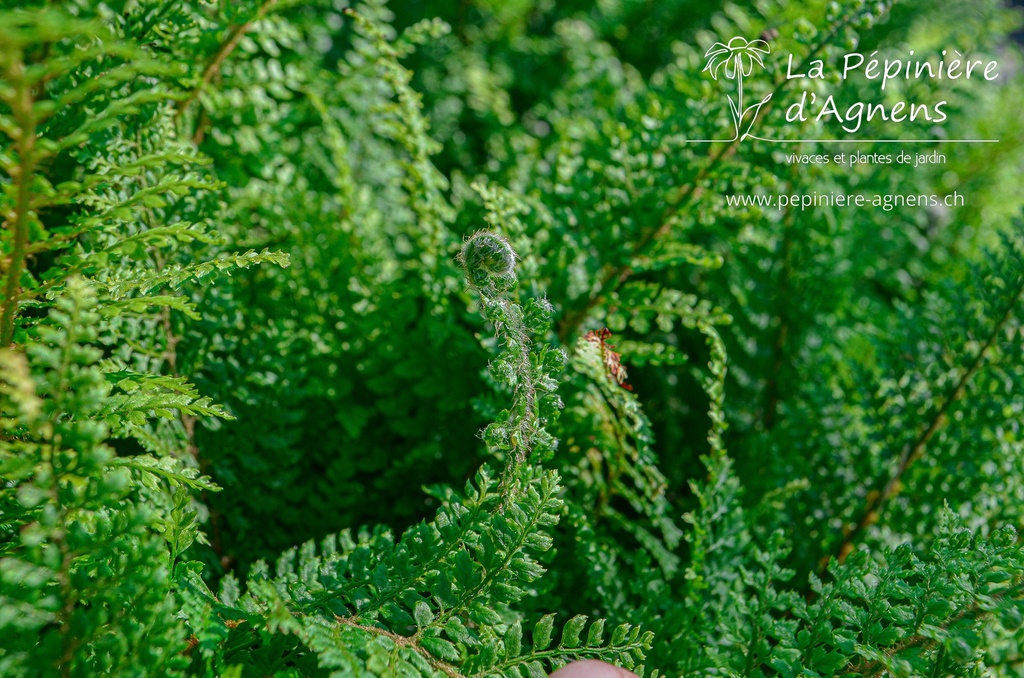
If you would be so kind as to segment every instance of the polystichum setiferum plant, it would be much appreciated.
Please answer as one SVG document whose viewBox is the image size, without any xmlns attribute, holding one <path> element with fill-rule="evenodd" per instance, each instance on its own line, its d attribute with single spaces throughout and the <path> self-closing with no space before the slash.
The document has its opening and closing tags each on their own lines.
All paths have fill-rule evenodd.
<svg viewBox="0 0 1024 678">
<path fill-rule="evenodd" d="M 1013 66 L 1015 15 L 995 0 L 767 3 L 469 3 L 370 0 L 350 10 L 329 2 L 24 2 L 0 10 L 0 675 L 4 676 L 543 676 L 573 657 L 600 658 L 651 676 L 1016 676 L 1021 672 L 1022 558 L 1022 291 L 1020 82 L 890 80 L 885 95 L 925 104 L 946 100 L 947 121 L 925 130 L 864 119 L 862 138 L 967 138 L 980 129 L 998 145 L 937 145 L 943 164 L 837 163 L 829 141 L 850 135 L 832 122 L 785 119 L 800 82 L 786 79 L 786 60 L 840 74 L 845 56 L 953 50 Z M 968 203 L 939 208 L 770 207 L 738 196 L 947 195 L 955 189 Z M 842 112 L 878 98 L 878 83 L 818 81 Z M 802 144 L 831 162 L 797 166 L 747 131 L 755 121 L 764 138 Z M 687 140 L 716 138 L 731 116 L 738 138 L 700 145 Z"/>
<path fill-rule="evenodd" d="M 641 671 L 644 652 L 650 648 L 651 634 L 627 623 L 616 626 L 609 640 L 604 637 L 605 619 L 593 621 L 583 642 L 581 632 L 587 628 L 587 615 L 575 615 L 566 622 L 554 646 L 554 614 L 541 615 L 524 638 L 526 619 L 514 609 L 546 571 L 537 559 L 552 546 L 547 530 L 557 524 L 561 513 L 559 475 L 540 466 L 541 446 L 554 444 L 544 426 L 561 405 L 554 393 L 564 357 L 556 348 L 532 346 L 530 336 L 544 328 L 549 307 L 533 304 L 526 310 L 508 295 L 515 280 L 515 252 L 506 238 L 486 230 L 473 235 L 462 249 L 467 275 L 480 293 L 481 309 L 493 325 L 503 348 L 491 367 L 496 377 L 514 390 L 513 406 L 501 412 L 483 435 L 490 446 L 509 455 L 499 483 L 485 464 L 459 494 L 449 489 L 434 493 L 441 506 L 432 521 L 415 524 L 396 539 L 383 527 L 354 536 L 349 530 L 289 551 L 279 559 L 273 578 L 264 563 L 256 564 L 242 596 L 234 578 L 226 579 L 217 598 L 195 574 L 190 577 L 189 623 L 195 630 L 203 665 L 216 672 L 238 661 L 255 668 L 263 651 L 277 655 L 281 636 L 295 636 L 290 652 L 315 654 L 318 666 L 354 675 L 404 672 L 410 675 L 543 675 L 574 658 L 598 658 Z M 261 647 L 230 654 L 232 629 L 262 630 Z M 479 248 L 497 248 L 512 266 L 495 266 L 491 250 L 480 254 Z M 493 216 L 498 193 L 482 187 L 488 208 Z M 226 636 L 228 642 L 203 648 L 199 638 Z"/>
</svg>

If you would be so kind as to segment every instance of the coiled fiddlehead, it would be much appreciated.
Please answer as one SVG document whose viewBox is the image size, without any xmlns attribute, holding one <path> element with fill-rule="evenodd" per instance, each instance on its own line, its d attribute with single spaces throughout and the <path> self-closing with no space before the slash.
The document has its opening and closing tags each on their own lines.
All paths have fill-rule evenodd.
<svg viewBox="0 0 1024 678">
<path fill-rule="evenodd" d="M 514 390 L 512 406 L 503 412 L 484 430 L 484 439 L 488 446 L 507 454 L 506 483 L 514 467 L 536 454 L 537 460 L 549 456 L 557 442 L 544 429 L 563 406 L 555 392 L 558 383 L 554 376 L 564 368 L 566 357 L 560 349 L 531 342 L 531 334 L 543 333 L 547 329 L 553 308 L 545 298 L 531 299 L 521 305 L 510 296 L 518 284 L 515 272 L 518 256 L 511 242 L 504 236 L 493 230 L 480 230 L 466 240 L 457 258 L 474 290 L 480 295 L 481 314 L 492 324 L 503 351 L 490 364 L 491 375 Z M 488 210 L 487 221 L 492 227 L 509 229 L 514 228 L 515 215 L 527 209 L 523 204 L 499 189 L 477 184 L 476 188 Z"/>
</svg>

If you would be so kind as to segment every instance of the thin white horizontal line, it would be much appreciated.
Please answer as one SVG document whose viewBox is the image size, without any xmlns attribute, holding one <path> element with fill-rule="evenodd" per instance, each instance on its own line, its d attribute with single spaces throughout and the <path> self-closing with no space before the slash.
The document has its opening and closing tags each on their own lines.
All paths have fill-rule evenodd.
<svg viewBox="0 0 1024 678">
<path fill-rule="evenodd" d="M 893 139 L 771 139 L 748 134 L 742 137 L 774 143 L 900 143 L 905 144 L 928 143 L 1000 143 L 999 139 L 911 139 L 907 140 Z M 737 139 L 687 139 L 684 143 L 732 143 Z"/>
<path fill-rule="evenodd" d="M 907 140 L 893 139 L 804 139 L 784 140 L 764 138 L 752 135 L 745 135 L 748 138 L 775 143 L 809 143 L 813 142 L 820 143 L 901 143 L 905 144 L 924 143 L 999 143 L 1000 140 L 992 139 L 914 139 Z"/>
</svg>

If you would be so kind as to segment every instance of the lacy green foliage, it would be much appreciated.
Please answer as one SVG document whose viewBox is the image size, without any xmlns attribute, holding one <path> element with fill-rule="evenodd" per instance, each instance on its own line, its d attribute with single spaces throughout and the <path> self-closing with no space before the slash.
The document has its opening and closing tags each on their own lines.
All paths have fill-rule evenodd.
<svg viewBox="0 0 1024 678">
<path fill-rule="evenodd" d="M 172 120 L 176 66 L 152 57 L 115 26 L 52 9 L 22 9 L 0 16 L 0 126 L 6 138 L 1 150 L 4 270 L 0 338 L 4 353 L 3 443 L 0 449 L 0 598 L 3 604 L 1 662 L 4 675 L 124 675 L 175 674 L 186 664 L 180 654 L 186 637 L 174 591 L 179 556 L 201 536 L 193 492 L 218 489 L 197 468 L 182 421 L 195 417 L 227 414 L 175 374 L 170 310 L 198 319 L 196 307 L 178 289 L 186 283 L 263 262 L 286 263 L 286 257 L 267 251 L 219 252 L 202 212 L 215 183 L 200 169 L 204 162 L 191 145 L 177 143 Z M 113 444 L 132 453 L 117 456 Z"/>
<path fill-rule="evenodd" d="M 216 272 L 269 261 L 286 262 L 280 255 L 250 251 L 210 260 L 173 261 L 178 244 L 210 240 L 202 224 L 189 221 L 192 204 L 215 185 L 201 173 L 202 158 L 191 147 L 177 143 L 169 126 L 172 101 L 178 97 L 162 83 L 176 75 L 173 65 L 154 59 L 100 25 L 71 19 L 51 10 L 4 17 L 4 102 L 8 109 L 1 122 L 11 141 L 3 157 L 3 169 L 13 180 L 4 184 L 9 228 L 3 244 L 11 262 L 4 276 L 5 303 L 0 321 L 0 341 L 6 345 L 25 338 L 16 324 L 20 304 L 44 305 L 59 295 L 70 275 L 83 275 L 94 280 L 105 317 L 142 316 L 150 306 L 164 306 L 196 316 L 188 300 L 165 294 L 139 298 L 159 288 L 175 288 L 187 281 L 205 278 Z M 40 64 L 26 63 L 25 58 L 38 50 L 51 50 L 50 59 Z M 52 266 L 27 267 L 29 256 Z"/>
<path fill-rule="evenodd" d="M 210 470 L 229 486 L 252 490 L 222 493 L 208 499 L 216 524 L 217 559 L 245 567 L 303 540 L 381 518 L 376 502 L 366 502 L 363 493 L 369 487 L 392 514 L 395 527 L 415 522 L 430 512 L 429 498 L 408 488 L 469 477 L 486 456 L 473 434 L 488 420 L 473 411 L 471 400 L 484 387 L 479 375 L 488 358 L 473 334 L 480 323 L 455 295 L 466 287 L 453 255 L 460 239 L 447 228 L 453 210 L 443 195 L 448 181 L 428 161 L 435 148 L 399 57 L 440 29 L 427 23 L 396 38 L 387 28 L 343 14 L 323 3 L 299 9 L 275 7 L 256 25 L 251 25 L 218 71 L 217 82 L 183 114 L 218 175 L 229 185 L 218 232 L 240 247 L 280 249 L 290 254 L 293 265 L 286 271 L 260 266 L 198 293 L 209 312 L 203 324 L 186 327 L 178 349 L 183 373 L 193 374 L 198 387 L 247 424 L 242 427 L 217 427 L 197 422 L 196 437 Z M 369 451 L 403 449 L 400 460 Z M 341 36 L 332 37 L 326 25 L 344 25 Z M 254 6 L 233 25 L 238 28 L 258 9 Z M 231 24 L 220 26 L 218 34 L 229 40 Z M 380 11 L 371 7 L 360 10 L 370 18 Z M 449 378 L 458 369 L 466 378 Z"/>
<path fill-rule="evenodd" d="M 493 366 L 495 377 L 514 390 L 512 408 L 502 411 L 483 437 L 508 457 L 499 483 L 485 464 L 461 495 L 449 490 L 434 493 L 442 505 L 433 520 L 408 528 L 398 540 L 383 526 L 354 536 L 350 530 L 288 551 L 278 560 L 273 575 L 261 561 L 250 572 L 243 596 L 234 577 L 225 578 L 216 597 L 197 574 L 187 575 L 185 614 L 195 638 L 193 669 L 210 676 L 237 669 L 265 674 L 285 666 L 305 667 L 302 673 L 315 672 L 307 656 L 315 654 L 318 669 L 335 669 L 349 675 L 470 675 L 543 676 L 572 658 L 601 658 L 639 670 L 652 636 L 629 624 L 619 625 L 606 642 L 603 618 L 592 623 L 584 640 L 580 639 L 588 618 L 579 614 L 565 623 L 556 646 L 552 646 L 554 614 L 542 616 L 525 644 L 522 615 L 516 608 L 545 571 L 534 556 L 550 549 L 553 542 L 545 530 L 558 523 L 562 507 L 558 474 L 533 463 L 552 442 L 543 425 L 560 404 L 552 394 L 562 362 L 558 350 L 530 345 L 530 335 L 544 328 L 548 318 L 541 303 L 525 309 L 507 296 L 515 284 L 515 251 L 503 236 L 482 230 L 465 242 L 460 258 L 503 347 Z M 497 213 L 497 194 L 481 188 L 486 203 Z"/>
<path fill-rule="evenodd" d="M 786 122 L 783 109 L 801 83 L 787 80 L 785 55 L 835 71 L 845 52 L 902 54 L 954 48 L 1019 69 L 1021 52 L 1005 38 L 1021 21 L 995 1 L 815 2 L 442 2 L 198 2 L 73 0 L 58 7 L 23 2 L 0 13 L 0 468 L 0 675 L 542 676 L 573 658 L 597 658 L 663 676 L 1018 676 L 1022 667 L 1024 453 L 1020 427 L 1024 386 L 1024 250 L 1019 236 L 1022 90 L 1018 82 L 892 82 L 885 95 L 910 101 L 949 99 L 946 135 L 1002 139 L 996 146 L 949 146 L 945 165 L 791 166 L 776 146 L 752 140 L 692 145 L 691 139 L 728 138 L 734 119 L 722 82 L 703 75 L 705 50 L 720 38 L 764 35 L 773 51 L 744 83 L 748 102 L 761 99 L 756 128 L 772 139 L 833 139 L 836 124 Z M 730 207 L 723 195 L 949 193 L 955 188 L 969 203 L 945 210 Z M 836 94 L 838 107 L 878 99 L 877 86 L 855 79 L 811 85 Z M 879 138 L 928 137 L 936 130 L 875 120 L 863 128 Z"/>
<path fill-rule="evenodd" d="M 780 567 L 777 560 L 787 552 L 781 532 L 769 539 L 767 552 L 756 548 L 748 566 L 719 560 L 714 577 L 718 591 L 701 601 L 702 612 L 712 614 L 717 623 L 715 635 L 693 639 L 681 635 L 677 641 L 686 652 L 685 670 L 701 673 L 714 665 L 741 674 L 848 676 L 982 675 L 987 666 L 998 670 L 1000 661 L 985 663 L 986 644 L 996 637 L 1013 638 L 1021 626 L 1021 555 L 1016 531 L 1006 527 L 983 541 L 958 525 L 951 512 L 943 511 L 944 536 L 935 542 L 927 555 L 917 556 L 909 544 L 873 555 L 861 550 L 841 564 L 829 566 L 827 584 L 812 574 L 808 600 L 787 587 L 794 571 Z"/>
<path fill-rule="evenodd" d="M 4 444 L 0 454 L 0 473 L 6 481 L 0 492 L 0 506 L 4 507 L 0 548 L 0 601 L 5 612 L 0 621 L 3 640 L 0 668 L 4 675 L 148 675 L 149 670 L 175 676 L 184 664 L 180 655 L 185 628 L 175 618 L 177 606 L 171 592 L 174 560 L 196 538 L 195 514 L 187 512 L 188 492 L 178 491 L 175 508 L 165 513 L 148 505 L 146 499 L 166 485 L 168 495 L 173 488 L 213 488 L 209 481 L 170 457 L 160 460 L 148 456 L 117 458 L 104 441 L 109 434 L 101 413 L 112 388 L 96 364 L 100 352 L 95 346 L 98 316 L 95 301 L 82 282 L 72 279 L 26 355 L 8 350 L 3 354 L 4 412 L 14 416 L 4 420 Z"/>
<path fill-rule="evenodd" d="M 592 624 L 585 643 L 579 641 L 586 617 L 569 619 L 556 646 L 551 647 L 553 614 L 542 619 L 524 644 L 522 619 L 512 609 L 543 571 L 529 553 L 549 549 L 551 540 L 539 530 L 558 521 L 557 474 L 533 471 L 517 476 L 515 497 L 508 501 L 486 469 L 481 471 L 462 496 L 450 495 L 433 521 L 409 528 L 397 542 L 388 531 L 363 532 L 354 538 L 348 531 L 328 538 L 318 547 L 312 542 L 281 557 L 272 578 L 266 565 L 256 565 L 247 583 L 247 594 L 237 599 L 237 584 L 225 579 L 219 599 L 207 594 L 188 605 L 190 621 L 197 628 L 198 650 L 214 674 L 235 662 L 264 673 L 276 665 L 266 662 L 270 647 L 253 649 L 254 629 L 294 636 L 318 655 L 320 668 L 340 669 L 355 675 L 542 675 L 571 657 L 599 657 L 633 666 L 640 662 L 651 638 L 628 625 L 616 630 L 611 640 L 602 639 L 603 619 Z M 232 636 L 249 637 L 244 646 Z M 273 643 L 263 631 L 263 644 Z M 196 590 L 204 586 L 196 579 Z"/>
<path fill-rule="evenodd" d="M 469 282 L 479 294 L 482 314 L 496 329 L 504 351 L 490 364 L 490 371 L 497 382 L 513 390 L 513 408 L 502 410 L 484 432 L 484 439 L 488 445 L 509 455 L 509 466 L 535 455 L 534 459 L 548 460 L 557 442 L 546 432 L 545 426 L 555 419 L 563 405 L 556 391 L 558 384 L 554 376 L 564 369 L 565 356 L 562 351 L 545 344 L 533 345 L 529 334 L 545 327 L 553 308 L 545 298 L 529 299 L 523 307 L 509 300 L 507 293 L 517 286 L 515 266 L 518 256 L 508 239 L 496 232 L 480 231 L 467 238 L 458 256 Z M 505 192 L 477 184 L 477 188 L 488 211 L 486 221 L 493 227 L 516 229 L 516 215 L 524 209 L 517 199 Z"/>
</svg>

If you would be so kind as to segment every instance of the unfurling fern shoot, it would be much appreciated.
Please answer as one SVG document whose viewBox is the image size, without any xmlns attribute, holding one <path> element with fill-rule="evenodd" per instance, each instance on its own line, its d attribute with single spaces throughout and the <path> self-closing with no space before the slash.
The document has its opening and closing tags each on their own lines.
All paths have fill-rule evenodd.
<svg viewBox="0 0 1024 678">
<path fill-rule="evenodd" d="M 482 315 L 493 324 L 504 350 L 491 364 L 491 372 L 498 381 L 510 387 L 514 393 L 512 408 L 504 411 L 484 430 L 484 440 L 488 445 L 509 455 L 503 481 L 507 484 L 515 464 L 521 463 L 536 453 L 538 460 L 548 458 L 557 441 L 543 427 L 554 418 L 563 405 L 556 393 L 557 381 L 552 375 L 560 373 L 567 361 L 563 350 L 544 344 L 532 344 L 530 334 L 544 332 L 553 310 L 546 298 L 531 299 L 521 306 L 509 297 L 518 285 L 514 267 L 519 256 L 507 238 L 493 231 L 483 230 L 475 233 L 466 240 L 457 258 L 464 269 L 467 279 L 480 296 Z M 485 185 L 474 184 L 488 210 L 487 220 L 492 226 L 500 227 L 526 208 L 509 194 Z"/>
<path fill-rule="evenodd" d="M 517 259 L 516 253 L 510 242 L 502 235 L 488 231 L 479 231 L 467 239 L 457 259 L 462 264 L 471 283 L 480 289 L 493 288 L 499 291 L 512 289 L 516 283 L 515 267 Z"/>
</svg>

